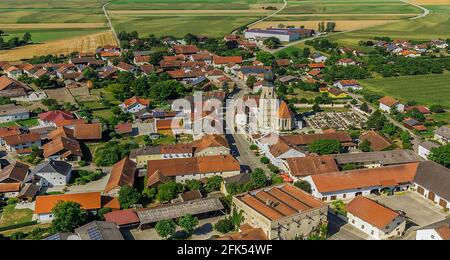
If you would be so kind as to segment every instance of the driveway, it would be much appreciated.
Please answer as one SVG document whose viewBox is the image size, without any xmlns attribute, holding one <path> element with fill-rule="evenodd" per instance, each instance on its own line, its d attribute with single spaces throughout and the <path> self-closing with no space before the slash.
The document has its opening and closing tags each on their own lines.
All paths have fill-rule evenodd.
<svg viewBox="0 0 450 260">
<path fill-rule="evenodd" d="M 370 238 L 368 235 L 349 224 L 335 216 L 331 214 L 328 214 L 328 240 L 369 240 Z"/>
<path fill-rule="evenodd" d="M 444 219 L 450 215 L 450 213 L 446 213 L 442 211 L 439 207 L 434 204 L 426 199 L 413 192 L 408 191 L 400 195 L 390 196 L 379 196 L 371 195 L 370 197 L 380 203 L 392 209 L 404 211 L 409 219 L 407 226 L 407 230 L 405 234 L 401 239 L 415 239 L 415 231 L 419 228 L 433 223 Z"/>
</svg>

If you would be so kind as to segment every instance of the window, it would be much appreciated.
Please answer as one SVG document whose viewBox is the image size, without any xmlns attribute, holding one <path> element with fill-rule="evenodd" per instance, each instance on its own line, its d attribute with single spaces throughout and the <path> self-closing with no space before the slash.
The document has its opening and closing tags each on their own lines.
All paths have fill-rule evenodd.
<svg viewBox="0 0 450 260">
<path fill-rule="evenodd" d="M 331 200 L 336 200 L 336 195 L 332 195 L 334 196 L 331 196 Z"/>
<path fill-rule="evenodd" d="M 434 239 L 436 237 L 433 235 L 431 235 L 431 238 Z"/>
<path fill-rule="evenodd" d="M 364 229 L 364 225 L 361 225 L 361 229 Z"/>
<path fill-rule="evenodd" d="M 341 197 L 345 199 L 346 198 L 346 194 L 342 194 L 344 195 Z"/>
<path fill-rule="evenodd" d="M 371 234 L 372 235 L 374 235 L 374 231 L 372 229 Z"/>
<path fill-rule="evenodd" d="M 353 218 L 352 220 L 352 224 L 355 224 L 355 220 Z"/>
</svg>

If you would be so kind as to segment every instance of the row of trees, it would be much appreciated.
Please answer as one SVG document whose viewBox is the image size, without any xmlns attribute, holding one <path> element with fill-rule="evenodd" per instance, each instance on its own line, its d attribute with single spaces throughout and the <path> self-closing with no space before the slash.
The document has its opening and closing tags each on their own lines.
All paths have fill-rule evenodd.
<svg viewBox="0 0 450 260">
<path fill-rule="evenodd" d="M 321 32 L 334 32 L 336 27 L 336 23 L 334 22 L 330 22 L 324 23 L 326 22 L 320 22 L 318 25 L 318 31 Z"/>
<path fill-rule="evenodd" d="M 5 33 L 4 32 L 0 30 L 0 50 L 10 49 L 22 46 L 28 44 L 32 41 L 32 37 L 30 33 L 29 32 L 25 32 L 21 39 L 18 37 L 12 37 L 8 40 L 7 41 L 2 37 Z"/>
</svg>

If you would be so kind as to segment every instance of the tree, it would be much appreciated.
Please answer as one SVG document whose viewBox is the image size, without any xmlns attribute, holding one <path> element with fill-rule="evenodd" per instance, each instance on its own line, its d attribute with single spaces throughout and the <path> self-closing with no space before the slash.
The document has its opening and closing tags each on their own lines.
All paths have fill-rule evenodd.
<svg viewBox="0 0 450 260">
<path fill-rule="evenodd" d="M 32 39 L 32 37 L 30 33 L 29 32 L 25 32 L 23 36 L 22 40 L 26 43 L 30 42 Z"/>
<path fill-rule="evenodd" d="M 234 230 L 234 225 L 232 221 L 228 218 L 227 218 L 219 220 L 214 226 L 214 229 L 224 234 Z"/>
<path fill-rule="evenodd" d="M 231 222 L 233 223 L 234 228 L 235 232 L 239 228 L 241 224 L 244 220 L 244 214 L 243 210 L 239 210 L 239 212 L 236 207 L 234 207 L 232 213 L 230 217 Z"/>
<path fill-rule="evenodd" d="M 441 113 L 445 112 L 445 110 L 442 105 L 436 104 L 432 105 L 429 108 L 431 112 L 436 113 Z"/>
<path fill-rule="evenodd" d="M 387 121 L 386 117 L 380 112 L 382 111 L 377 110 L 369 117 L 366 123 L 366 128 L 371 129 L 378 130 L 382 129 L 382 128 Z"/>
<path fill-rule="evenodd" d="M 255 189 L 259 188 L 266 187 L 268 183 L 268 179 L 264 172 L 261 168 L 256 168 L 251 174 L 251 178 L 250 182 L 253 189 Z"/>
<path fill-rule="evenodd" d="M 263 43 L 267 48 L 272 49 L 276 48 L 277 47 L 281 44 L 281 42 L 278 38 L 274 37 L 268 37 L 270 38 L 266 38 L 263 42 Z"/>
<path fill-rule="evenodd" d="M 202 189 L 203 184 L 200 181 L 196 180 L 192 179 L 194 180 L 190 180 L 186 181 L 186 186 L 190 191 L 194 190 L 198 190 Z"/>
<path fill-rule="evenodd" d="M 295 181 L 294 185 L 299 188 L 306 192 L 311 194 L 312 193 L 312 189 L 310 183 L 308 181 L 302 180 L 300 180 L 296 182 Z"/>
<path fill-rule="evenodd" d="M 424 122 L 426 119 L 424 115 L 416 108 L 413 109 L 409 111 L 405 114 L 406 117 L 410 117 L 420 122 Z"/>
<path fill-rule="evenodd" d="M 359 149 L 364 152 L 368 152 L 372 151 L 371 144 L 369 140 L 367 139 L 363 140 L 359 145 Z"/>
<path fill-rule="evenodd" d="M 179 219 L 178 224 L 184 231 L 190 235 L 192 234 L 195 229 L 198 225 L 199 222 L 197 218 L 189 214 L 186 215 Z"/>
<path fill-rule="evenodd" d="M 175 198 L 179 193 L 183 191 L 183 186 L 173 181 L 171 181 L 164 184 L 162 184 L 158 185 L 158 191 L 156 197 L 156 199 L 160 202 L 165 202 Z"/>
<path fill-rule="evenodd" d="M 329 139 L 321 139 L 315 141 L 308 146 L 308 150 L 309 152 L 316 153 L 320 155 L 329 154 L 333 154 L 340 153 L 342 149 L 341 143 L 337 140 Z"/>
<path fill-rule="evenodd" d="M 400 135 L 400 137 L 402 141 L 403 149 L 411 149 L 412 147 L 411 140 L 411 136 L 409 132 L 407 131 L 402 131 Z"/>
<path fill-rule="evenodd" d="M 164 220 L 158 221 L 155 227 L 155 231 L 156 230 L 158 235 L 165 239 L 169 238 L 175 234 L 176 230 L 176 224 L 173 220 L 169 219 L 170 220 Z"/>
<path fill-rule="evenodd" d="M 70 201 L 60 201 L 53 207 L 52 211 L 53 219 L 52 224 L 52 228 L 54 232 L 73 232 L 75 228 L 76 228 L 86 223 L 87 219 L 87 215 L 86 211 L 82 209 L 80 204 Z"/>
<path fill-rule="evenodd" d="M 271 183 L 272 185 L 279 184 L 283 183 L 284 182 L 283 178 L 279 175 L 274 173 L 274 174 L 271 175 Z"/>
<path fill-rule="evenodd" d="M 354 170 L 358 168 L 356 164 L 348 163 L 346 165 L 345 163 L 342 167 L 342 171 L 345 171 Z"/>
<path fill-rule="evenodd" d="M 448 144 L 435 148 L 431 149 L 431 151 L 428 157 L 428 159 L 440 164 L 448 168 L 450 168 L 450 144 Z"/>
<path fill-rule="evenodd" d="M 219 176 L 214 176 L 209 178 L 208 177 L 205 189 L 208 193 L 211 192 L 220 190 L 221 185 L 223 178 Z"/>
<path fill-rule="evenodd" d="M 317 112 L 321 112 L 322 110 L 319 104 L 318 103 L 314 103 L 313 107 L 312 105 L 312 110 L 317 113 Z"/>
<path fill-rule="evenodd" d="M 257 81 L 256 77 L 254 75 L 250 75 L 247 79 L 246 81 L 246 85 L 250 88 L 253 88 L 253 86 Z"/>
<path fill-rule="evenodd" d="M 264 65 L 268 66 L 272 64 L 275 59 L 275 58 L 272 54 L 268 52 L 261 51 L 256 54 L 256 59 L 261 62 L 265 64 Z"/>
<path fill-rule="evenodd" d="M 269 164 L 270 163 L 270 159 L 264 156 L 262 158 L 261 156 L 260 162 L 264 164 Z"/>
<path fill-rule="evenodd" d="M 119 197 L 118 198 L 120 205 L 122 209 L 127 209 L 134 205 L 138 203 L 141 197 L 141 194 L 134 188 L 127 185 L 122 187 L 121 188 L 118 193 Z"/>
<path fill-rule="evenodd" d="M 311 53 L 310 48 L 307 47 L 303 49 L 303 55 L 301 55 L 305 58 L 308 58 L 309 57 Z"/>
<path fill-rule="evenodd" d="M 336 200 L 332 202 L 331 206 L 336 212 L 337 213 L 341 215 L 346 216 L 346 207 L 345 203 L 341 200 Z"/>
<path fill-rule="evenodd" d="M 367 113 L 370 112 L 370 109 L 367 103 L 365 103 L 365 102 L 361 104 L 360 109 L 365 112 Z"/>
</svg>

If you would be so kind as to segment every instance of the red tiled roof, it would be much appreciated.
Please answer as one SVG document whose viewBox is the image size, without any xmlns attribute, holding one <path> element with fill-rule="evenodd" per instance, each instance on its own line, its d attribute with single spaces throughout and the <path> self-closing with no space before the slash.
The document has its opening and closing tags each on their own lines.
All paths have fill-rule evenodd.
<svg viewBox="0 0 450 260">
<path fill-rule="evenodd" d="M 200 50 L 194 45 L 174 45 L 173 48 L 176 54 L 194 54 L 198 52 Z"/>
<path fill-rule="evenodd" d="M 140 223 L 139 217 L 137 215 L 134 210 L 135 209 L 124 209 L 126 210 L 121 210 L 110 212 L 106 214 L 104 214 L 104 217 L 107 222 L 111 222 L 115 223 L 119 226 L 127 225 L 136 224 Z"/>
<path fill-rule="evenodd" d="M 389 107 L 391 107 L 397 104 L 399 101 L 391 97 L 387 96 L 384 97 L 379 100 L 380 103 L 385 105 Z"/>
<path fill-rule="evenodd" d="M 228 56 L 224 57 L 220 56 L 214 56 L 213 62 L 215 63 L 213 64 L 222 64 L 220 65 L 232 63 L 238 64 L 240 64 L 244 61 L 243 60 L 241 56 Z"/>
<path fill-rule="evenodd" d="M 53 122 L 58 119 L 62 119 L 69 120 L 74 118 L 73 114 L 70 112 L 58 110 L 53 110 L 55 111 L 50 111 L 39 114 L 39 119 L 43 121 L 51 121 Z"/>
</svg>

